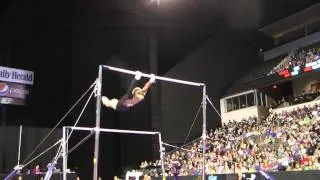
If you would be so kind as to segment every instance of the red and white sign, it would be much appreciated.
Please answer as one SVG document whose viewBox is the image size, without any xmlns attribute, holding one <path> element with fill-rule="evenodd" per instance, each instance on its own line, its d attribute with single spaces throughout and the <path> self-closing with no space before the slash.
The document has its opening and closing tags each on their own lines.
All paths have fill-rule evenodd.
<svg viewBox="0 0 320 180">
<path fill-rule="evenodd" d="M 26 85 L 13 83 L 7 82 L 1 82 L 0 80 L 0 97 L 7 97 L 21 99 L 26 99 L 26 97 L 30 94 L 30 90 L 28 86 Z"/>
</svg>

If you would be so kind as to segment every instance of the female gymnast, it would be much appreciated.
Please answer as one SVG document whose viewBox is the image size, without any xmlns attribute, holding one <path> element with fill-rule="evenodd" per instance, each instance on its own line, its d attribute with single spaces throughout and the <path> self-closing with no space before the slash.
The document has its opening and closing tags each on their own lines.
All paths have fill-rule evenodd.
<svg viewBox="0 0 320 180">
<path fill-rule="evenodd" d="M 145 84 L 143 88 L 137 87 L 137 83 L 141 78 L 141 74 L 143 74 L 139 71 L 137 71 L 135 77 L 132 81 L 130 86 L 125 95 L 124 95 L 119 99 L 114 99 L 116 98 L 110 99 L 104 95 L 102 98 L 102 103 L 107 107 L 117 111 L 124 112 L 128 110 L 132 107 L 141 102 L 144 98 L 147 93 L 147 92 L 150 87 L 155 81 L 155 75 L 151 74 L 149 81 Z"/>
</svg>

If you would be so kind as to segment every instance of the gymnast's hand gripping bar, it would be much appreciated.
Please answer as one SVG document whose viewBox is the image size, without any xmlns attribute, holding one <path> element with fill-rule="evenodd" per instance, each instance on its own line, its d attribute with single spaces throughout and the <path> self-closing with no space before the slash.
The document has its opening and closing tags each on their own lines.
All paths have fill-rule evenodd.
<svg viewBox="0 0 320 180">
<path fill-rule="evenodd" d="M 166 81 L 171 82 L 182 84 L 194 86 L 205 86 L 205 84 L 204 83 L 200 83 L 188 81 L 176 79 L 164 77 L 159 76 L 155 76 L 155 79 L 158 80 Z M 112 71 L 115 71 L 128 74 L 135 75 L 136 75 L 137 72 L 135 71 L 128 70 L 115 67 L 110 66 L 102 65 L 102 67 Z M 141 73 L 141 76 L 149 78 L 151 78 L 152 75 L 150 74 Z"/>
</svg>

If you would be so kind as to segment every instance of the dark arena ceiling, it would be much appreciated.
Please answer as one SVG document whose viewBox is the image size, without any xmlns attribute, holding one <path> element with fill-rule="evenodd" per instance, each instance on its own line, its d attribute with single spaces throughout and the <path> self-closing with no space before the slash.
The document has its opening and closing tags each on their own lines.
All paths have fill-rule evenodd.
<svg viewBox="0 0 320 180">
<path fill-rule="evenodd" d="M 187 54 L 194 50 L 202 44 L 211 36 L 218 32 L 225 31 L 237 31 L 240 38 L 245 39 L 254 46 L 260 46 L 255 35 L 256 30 L 269 24 L 293 14 L 318 2 L 317 0 L 310 0 L 296 1 L 288 0 L 284 1 L 270 0 L 163 0 L 159 0 L 160 4 L 155 0 L 94 0 L 90 1 L 86 0 L 68 1 L 63 0 L 49 1 L 31 0 L 29 1 L 17 0 L 0 1 L 0 8 L 1 32 L 17 32 L 14 38 L 19 38 L 27 33 L 29 24 L 33 23 L 35 28 L 41 28 L 40 24 L 44 23 L 52 29 L 67 28 L 84 29 L 91 28 L 123 28 L 129 31 L 133 28 L 158 28 L 159 73 L 163 74 L 177 63 L 185 58 Z M 171 53 L 174 48 L 175 54 Z"/>
</svg>

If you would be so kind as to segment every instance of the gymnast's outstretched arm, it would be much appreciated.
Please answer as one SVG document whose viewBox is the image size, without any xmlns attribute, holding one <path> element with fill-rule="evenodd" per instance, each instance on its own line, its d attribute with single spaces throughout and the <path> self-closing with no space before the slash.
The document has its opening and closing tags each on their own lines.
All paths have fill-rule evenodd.
<svg viewBox="0 0 320 180">
<path fill-rule="evenodd" d="M 135 78 L 132 80 L 130 85 L 125 95 L 120 99 L 112 98 L 114 99 L 109 99 L 108 97 L 104 96 L 102 98 L 102 102 L 106 107 L 111 108 L 115 110 L 120 107 L 118 103 L 119 103 L 120 100 L 120 104 L 121 103 L 127 99 L 130 99 L 128 98 L 132 97 L 132 92 L 135 87 L 136 87 L 138 80 L 142 79 L 141 78 L 141 74 L 143 74 L 139 71 L 137 71 L 136 74 Z"/>
<path fill-rule="evenodd" d="M 145 96 L 147 92 L 153 83 L 155 83 L 155 75 L 153 74 L 151 74 L 151 76 L 149 80 L 144 86 L 142 89 L 142 92 Z"/>
</svg>

